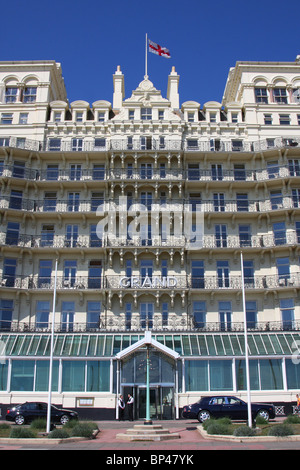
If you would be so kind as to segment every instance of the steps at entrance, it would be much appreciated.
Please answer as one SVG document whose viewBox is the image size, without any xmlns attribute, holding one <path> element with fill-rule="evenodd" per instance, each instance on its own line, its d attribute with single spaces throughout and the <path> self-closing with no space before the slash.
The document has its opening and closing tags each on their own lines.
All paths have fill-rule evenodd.
<svg viewBox="0 0 300 470">
<path fill-rule="evenodd" d="M 162 440 L 177 439 L 181 436 L 177 433 L 172 433 L 167 429 L 162 427 L 162 425 L 134 425 L 133 428 L 127 429 L 125 433 L 116 434 L 116 438 L 131 441 L 160 441 Z"/>
</svg>

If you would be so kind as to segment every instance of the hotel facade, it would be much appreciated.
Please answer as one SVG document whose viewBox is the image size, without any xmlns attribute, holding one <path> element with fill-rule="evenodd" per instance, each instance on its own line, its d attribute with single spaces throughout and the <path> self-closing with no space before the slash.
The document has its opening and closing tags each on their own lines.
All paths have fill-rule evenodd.
<svg viewBox="0 0 300 470">
<path fill-rule="evenodd" d="M 179 101 L 179 76 L 173 67 L 169 74 L 166 98 L 146 76 L 127 99 L 124 92 L 124 76 L 119 66 L 113 76 L 113 101 L 68 101 L 60 64 L 53 61 L 0 62 L 0 407 L 3 415 L 8 405 L 30 401 L 47 401 L 52 322 L 54 327 L 52 402 L 98 419 L 118 418 L 117 395 L 132 393 L 135 400 L 135 419 L 146 418 L 146 349 L 150 349 L 150 395 L 152 419 L 178 419 L 183 406 L 194 402 L 204 395 L 228 394 L 247 399 L 245 356 L 243 290 L 244 285 L 252 401 L 274 402 L 278 415 L 290 412 L 300 385 L 299 347 L 300 229 L 300 56 L 293 62 L 238 62 L 229 72 L 222 102 Z"/>
</svg>

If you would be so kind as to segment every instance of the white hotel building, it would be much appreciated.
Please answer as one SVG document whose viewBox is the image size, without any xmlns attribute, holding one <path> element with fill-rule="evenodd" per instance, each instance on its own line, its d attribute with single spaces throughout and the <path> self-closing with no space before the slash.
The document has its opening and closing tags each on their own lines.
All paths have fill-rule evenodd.
<svg viewBox="0 0 300 470">
<path fill-rule="evenodd" d="M 124 95 L 124 77 L 119 66 L 113 77 L 113 103 L 102 100 L 90 104 L 80 99 L 69 104 L 60 65 L 54 61 L 0 62 L 0 405 L 3 415 L 8 405 L 28 401 L 47 401 L 51 330 L 55 310 L 55 322 L 52 402 L 100 419 L 116 417 L 116 395 L 134 393 L 136 419 L 145 418 L 145 330 L 151 330 L 150 380 L 151 418 L 178 418 L 183 405 L 195 402 L 201 395 L 229 393 L 246 399 L 245 353 L 240 252 L 243 256 L 252 401 L 274 402 L 278 413 L 288 413 L 300 387 L 300 368 L 298 357 L 300 317 L 299 299 L 300 277 L 300 56 L 293 62 L 238 62 L 229 72 L 222 103 L 189 101 L 180 104 L 178 90 L 179 76 L 173 67 L 169 76 L 166 98 L 146 76 L 127 99 Z M 202 226 L 200 244 L 184 229 L 188 220 L 197 235 Z M 54 286 L 57 300 L 53 309 Z M 203 224 L 195 219 L 200 212 Z"/>
</svg>

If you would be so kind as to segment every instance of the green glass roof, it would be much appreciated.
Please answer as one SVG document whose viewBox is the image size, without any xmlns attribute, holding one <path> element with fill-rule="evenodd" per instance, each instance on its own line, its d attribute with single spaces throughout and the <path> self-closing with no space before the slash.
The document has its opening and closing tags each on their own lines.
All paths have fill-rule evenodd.
<svg viewBox="0 0 300 470">
<path fill-rule="evenodd" d="M 176 333 L 156 334 L 152 332 L 153 338 L 157 341 L 179 353 L 182 357 L 205 357 L 244 356 L 244 335 L 239 333 Z M 54 336 L 54 356 L 59 357 L 113 357 L 119 352 L 143 338 L 143 334 L 110 333 L 84 334 L 61 333 Z M 50 355 L 51 334 L 47 333 L 8 333 L 0 335 L 0 357 L 28 356 L 45 357 Z M 292 355 L 296 349 L 295 344 L 300 341 L 300 334 L 289 332 L 269 332 L 265 333 L 248 333 L 249 356 Z"/>
</svg>

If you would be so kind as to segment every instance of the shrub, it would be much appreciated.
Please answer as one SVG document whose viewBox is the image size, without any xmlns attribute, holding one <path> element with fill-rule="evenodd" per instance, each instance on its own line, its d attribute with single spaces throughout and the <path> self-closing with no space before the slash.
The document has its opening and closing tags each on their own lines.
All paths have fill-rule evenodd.
<svg viewBox="0 0 300 470">
<path fill-rule="evenodd" d="M 64 429 L 55 429 L 49 433 L 48 438 L 51 439 L 63 439 L 68 438 L 70 437 L 68 432 Z"/>
<path fill-rule="evenodd" d="M 255 423 L 259 425 L 268 425 L 269 423 L 266 419 L 261 416 L 257 416 L 255 420 Z"/>
<path fill-rule="evenodd" d="M 231 434 L 230 429 L 228 424 L 219 423 L 217 420 L 213 420 L 213 422 L 208 426 L 207 427 L 207 433 L 210 434 L 228 435 Z"/>
<path fill-rule="evenodd" d="M 71 434 L 72 436 L 89 438 L 93 438 L 93 432 L 95 429 L 94 423 L 86 423 L 80 422 L 82 423 L 77 423 L 77 424 L 72 430 Z"/>
<path fill-rule="evenodd" d="M 44 418 L 37 418 L 31 422 L 30 427 L 32 429 L 41 430 L 45 431 L 46 429 L 47 424 L 47 420 Z"/>
<path fill-rule="evenodd" d="M 2 430 L 6 430 L 10 429 L 10 425 L 7 423 L 0 423 L 0 431 Z"/>
<path fill-rule="evenodd" d="M 236 428 L 233 433 L 234 436 L 247 436 L 249 437 L 254 436 L 256 435 L 256 431 L 250 427 L 245 425 L 243 425 Z"/>
<path fill-rule="evenodd" d="M 300 424 L 300 417 L 297 415 L 289 415 L 284 421 L 284 423 L 296 424 Z"/>
<path fill-rule="evenodd" d="M 211 418 L 202 423 L 203 429 L 207 431 L 208 426 L 209 426 L 212 424 L 222 425 L 226 425 L 228 426 L 232 424 L 231 419 L 227 417 L 223 417 L 225 418 L 214 419 L 216 418 Z"/>
<path fill-rule="evenodd" d="M 270 436 L 275 436 L 280 437 L 292 435 L 294 434 L 292 427 L 287 424 L 279 424 L 274 426 L 273 426 L 269 429 L 268 434 Z"/>
<path fill-rule="evenodd" d="M 13 427 L 10 434 L 10 438 L 35 438 L 36 436 L 34 432 L 28 428 Z"/>
</svg>

